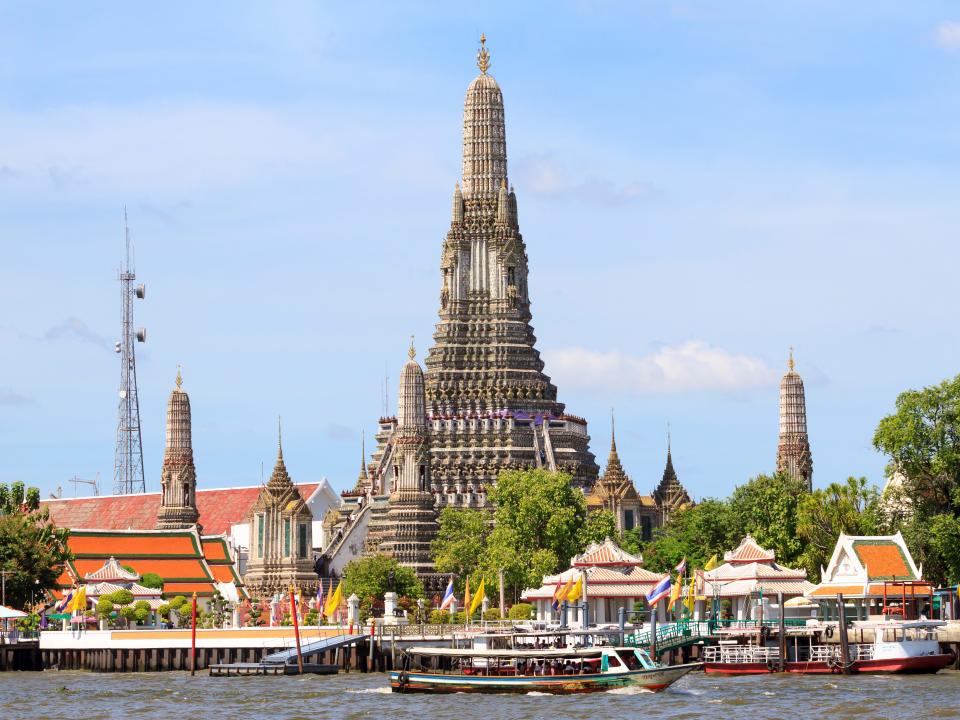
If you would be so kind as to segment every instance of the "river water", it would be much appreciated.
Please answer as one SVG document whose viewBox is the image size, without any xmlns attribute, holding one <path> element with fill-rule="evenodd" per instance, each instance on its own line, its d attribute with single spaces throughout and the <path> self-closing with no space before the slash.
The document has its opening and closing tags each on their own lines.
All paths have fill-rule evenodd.
<svg viewBox="0 0 960 720">
<path fill-rule="evenodd" d="M 960 673 L 948 672 L 924 676 L 816 676 L 770 675 L 721 679 L 695 672 L 659 694 L 625 688 L 595 694 L 572 696 L 529 695 L 517 696 L 473 695 L 431 696 L 390 694 L 386 674 L 354 674 L 334 676 L 211 678 L 204 674 L 191 678 L 188 673 L 99 674 L 49 671 L 42 673 L 0 673 L 0 718 L 102 719 L 131 718 L 204 720 L 211 717 L 233 720 L 338 718 L 344 720 L 358 718 L 435 720 L 490 720 L 590 718 L 641 718 L 778 718 L 883 719 L 960 717 Z"/>
</svg>

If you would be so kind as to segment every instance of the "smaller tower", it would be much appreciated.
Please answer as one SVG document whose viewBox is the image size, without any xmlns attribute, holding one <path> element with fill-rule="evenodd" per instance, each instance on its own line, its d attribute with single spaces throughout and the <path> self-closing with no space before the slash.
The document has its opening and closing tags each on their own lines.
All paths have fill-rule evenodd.
<svg viewBox="0 0 960 720">
<path fill-rule="evenodd" d="M 416 352 L 411 338 L 408 361 L 401 370 L 396 430 L 394 438 L 393 463 L 394 484 L 389 500 L 381 551 L 392 556 L 401 564 L 414 570 L 428 591 L 441 591 L 446 581 L 445 576 L 436 575 L 432 558 L 431 543 L 436 537 L 439 528 L 431 490 L 430 439 L 426 415 L 424 380 L 423 372 L 416 360 Z"/>
<path fill-rule="evenodd" d="M 263 595 L 284 592 L 291 584 L 303 589 L 315 588 L 317 581 L 312 555 L 312 514 L 287 471 L 283 457 L 282 442 L 278 423 L 278 456 L 269 481 L 262 489 L 248 515 L 251 531 L 251 545 L 244 583 L 251 591 Z"/>
<path fill-rule="evenodd" d="M 156 529 L 183 529 L 195 526 L 199 518 L 196 502 L 196 473 L 192 448 L 192 422 L 189 396 L 182 388 L 182 376 L 178 365 L 175 387 L 169 396 L 166 421 L 166 440 L 161 475 L 161 499 L 156 525 Z"/>
<path fill-rule="evenodd" d="M 793 351 L 791 346 L 788 363 L 788 371 L 783 377 L 780 384 L 779 435 L 776 466 L 777 472 L 785 473 L 805 483 L 808 489 L 812 489 L 812 456 L 808 437 L 804 385 L 800 376 L 795 370 Z"/>
<path fill-rule="evenodd" d="M 668 442 L 666 462 L 662 478 L 654 492 L 653 496 L 662 515 L 662 522 L 666 523 L 672 513 L 692 503 L 686 490 L 680 483 L 672 462 L 672 445 L 670 432 L 668 426 Z"/>
</svg>

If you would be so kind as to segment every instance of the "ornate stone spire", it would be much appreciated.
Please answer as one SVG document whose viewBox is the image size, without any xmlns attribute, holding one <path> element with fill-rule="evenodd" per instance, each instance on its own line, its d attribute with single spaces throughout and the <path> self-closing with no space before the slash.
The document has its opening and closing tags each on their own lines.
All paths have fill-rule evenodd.
<svg viewBox="0 0 960 720">
<path fill-rule="evenodd" d="M 452 224 L 457 225 L 462 224 L 464 217 L 464 201 L 459 182 L 457 182 L 455 188 L 452 205 Z"/>
<path fill-rule="evenodd" d="M 495 79 L 487 73 L 489 60 L 483 40 L 481 74 L 470 83 L 464 102 L 461 194 L 454 193 L 453 220 L 442 247 L 439 321 L 425 363 L 426 415 L 433 421 L 444 420 L 432 428 L 431 442 L 434 479 L 451 503 L 483 502 L 481 489 L 493 485 L 502 470 L 547 466 L 568 473 L 579 487 L 591 488 L 599 470 L 589 447 L 586 421 L 566 413 L 535 346 L 536 339 L 531 324 L 527 251 L 517 224 L 516 194 L 510 189 L 507 168 L 503 98 Z"/>
<path fill-rule="evenodd" d="M 401 371 L 399 383 L 399 392 L 397 418 L 399 430 L 406 428 L 422 428 L 426 426 L 426 415 L 424 395 L 424 376 L 419 364 L 415 361 L 416 351 L 411 336 L 411 343 L 408 352 L 409 359 Z"/>
<path fill-rule="evenodd" d="M 502 181 L 507 178 L 507 167 L 503 100 L 501 90 L 493 77 L 487 74 L 489 66 L 489 54 L 485 47 L 486 38 L 481 36 L 481 47 L 477 57 L 481 74 L 475 78 L 468 88 L 465 101 L 464 121 L 462 181 L 464 198 L 472 198 L 487 195 L 496 195 Z"/>
<path fill-rule="evenodd" d="M 275 491 L 284 491 L 290 488 L 294 488 L 294 484 L 287 471 L 283 457 L 282 442 L 282 431 L 280 418 L 278 416 L 278 452 L 276 462 L 270 478 L 267 484 L 267 488 Z"/>
<path fill-rule="evenodd" d="M 812 456 L 808 437 L 804 385 L 802 380 L 796 370 L 791 346 L 788 364 L 788 370 L 781 380 L 780 391 L 779 426 L 779 437 L 777 455 L 777 471 L 788 474 L 805 483 L 808 488 L 812 488 Z"/>
<path fill-rule="evenodd" d="M 691 503 L 691 498 L 678 479 L 672 460 L 672 444 L 668 425 L 668 443 L 666 463 L 662 478 L 653 494 L 655 500 L 663 515 L 665 522 L 671 513 Z"/>
<path fill-rule="evenodd" d="M 367 485 L 369 479 L 366 464 L 365 441 L 365 433 L 362 429 L 361 456 L 360 471 L 359 473 L 356 487 L 359 489 Z"/>
<path fill-rule="evenodd" d="M 166 441 L 161 476 L 161 499 L 156 528 L 161 529 L 176 529 L 192 527 L 196 524 L 199 516 L 196 505 L 196 473 L 192 448 L 192 422 L 189 396 L 182 388 L 182 374 L 178 365 L 175 387 L 169 396 L 166 421 Z"/>
</svg>

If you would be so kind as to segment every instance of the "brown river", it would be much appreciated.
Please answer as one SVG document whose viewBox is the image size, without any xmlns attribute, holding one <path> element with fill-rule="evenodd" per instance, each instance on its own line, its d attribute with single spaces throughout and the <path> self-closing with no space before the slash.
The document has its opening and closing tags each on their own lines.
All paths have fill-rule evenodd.
<svg viewBox="0 0 960 720">
<path fill-rule="evenodd" d="M 0 673 L 0 718 L 55 718 L 59 720 L 142 718 L 169 720 L 220 718 L 224 720 L 354 718 L 437 720 L 489 720 L 539 718 L 550 720 L 596 718 L 668 718 L 675 720 L 690 718 L 812 718 L 847 719 L 960 718 L 960 673 L 948 672 L 925 676 L 815 676 L 771 675 L 722 679 L 698 673 L 689 675 L 667 690 L 657 694 L 627 688 L 580 696 L 525 695 L 521 696 L 468 695 L 436 696 L 390 694 L 385 674 L 289 677 L 211 678 L 204 674 L 192 678 L 186 673 L 99 674 L 49 671 L 42 673 Z"/>
</svg>

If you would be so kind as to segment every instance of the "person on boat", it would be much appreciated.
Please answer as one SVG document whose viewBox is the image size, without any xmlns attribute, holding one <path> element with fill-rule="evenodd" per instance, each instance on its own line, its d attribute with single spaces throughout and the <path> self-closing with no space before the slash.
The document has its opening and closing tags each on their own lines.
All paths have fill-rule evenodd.
<svg viewBox="0 0 960 720">
<path fill-rule="evenodd" d="M 571 661 L 567 660 L 567 661 L 563 668 L 563 674 L 570 675 L 574 674 L 574 669 L 573 665 Z"/>
</svg>

